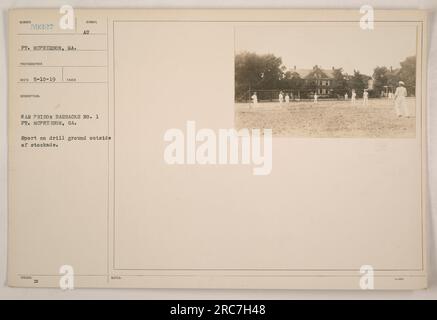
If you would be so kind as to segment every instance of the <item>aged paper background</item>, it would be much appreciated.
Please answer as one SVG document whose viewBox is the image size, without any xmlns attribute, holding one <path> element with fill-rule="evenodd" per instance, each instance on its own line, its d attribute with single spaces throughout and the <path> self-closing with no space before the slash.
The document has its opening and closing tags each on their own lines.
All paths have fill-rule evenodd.
<svg viewBox="0 0 437 320">
<path fill-rule="evenodd" d="M 430 60 L 430 65 L 432 63 Z M 432 114 L 431 115 L 432 117 Z"/>
</svg>

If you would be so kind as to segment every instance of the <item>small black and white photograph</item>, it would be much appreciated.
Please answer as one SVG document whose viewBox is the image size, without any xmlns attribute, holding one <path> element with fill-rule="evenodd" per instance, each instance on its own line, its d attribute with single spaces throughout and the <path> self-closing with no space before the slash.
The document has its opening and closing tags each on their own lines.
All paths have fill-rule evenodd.
<svg viewBox="0 0 437 320">
<path fill-rule="evenodd" d="M 235 129 L 272 129 L 273 135 L 279 137 L 350 138 L 414 138 L 416 134 L 416 106 L 416 83 L 417 29 L 416 25 L 385 23 L 375 23 L 373 30 L 362 29 L 358 23 L 348 24 L 327 23 L 322 25 L 313 24 L 303 25 L 299 24 L 251 26 L 252 25 L 235 27 Z"/>
</svg>

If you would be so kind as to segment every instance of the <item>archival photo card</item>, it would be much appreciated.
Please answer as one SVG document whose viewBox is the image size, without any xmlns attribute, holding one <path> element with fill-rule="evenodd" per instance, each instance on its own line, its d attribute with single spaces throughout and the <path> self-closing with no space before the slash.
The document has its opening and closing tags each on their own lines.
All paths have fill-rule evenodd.
<svg viewBox="0 0 437 320">
<path fill-rule="evenodd" d="M 427 12 L 411 10 L 368 10 L 303 10 L 281 9 L 233 10 L 84 9 L 66 8 L 64 14 L 55 9 L 16 9 L 9 11 L 8 207 L 8 285 L 14 287 L 184 288 L 279 289 L 424 289 L 427 285 L 427 189 L 426 140 Z"/>
</svg>

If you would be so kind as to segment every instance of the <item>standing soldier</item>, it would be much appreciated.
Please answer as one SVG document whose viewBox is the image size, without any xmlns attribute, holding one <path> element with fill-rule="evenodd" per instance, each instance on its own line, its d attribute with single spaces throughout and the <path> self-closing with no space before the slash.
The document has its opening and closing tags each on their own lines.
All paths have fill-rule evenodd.
<svg viewBox="0 0 437 320">
<path fill-rule="evenodd" d="M 282 104 L 284 98 L 283 93 L 281 90 L 279 93 L 279 103 Z"/>
<path fill-rule="evenodd" d="M 346 102 L 348 99 L 348 93 L 346 92 L 344 96 Z"/>
<path fill-rule="evenodd" d="M 314 103 L 318 103 L 318 96 L 316 92 L 314 94 Z"/>
<path fill-rule="evenodd" d="M 363 93 L 363 106 L 367 106 L 368 104 L 368 92 L 366 88 Z"/>
<path fill-rule="evenodd" d="M 288 93 L 286 93 L 285 98 L 285 102 L 288 104 L 290 100 L 290 98 Z"/>
<path fill-rule="evenodd" d="M 355 105 L 356 99 L 356 93 L 354 88 L 352 91 L 351 97 L 351 101 L 352 105 Z"/>
<path fill-rule="evenodd" d="M 254 93 L 251 97 L 253 103 L 256 104 L 258 103 L 257 94 L 255 91 Z"/>
<path fill-rule="evenodd" d="M 394 96 L 395 102 L 395 110 L 398 117 L 404 116 L 409 117 L 409 113 L 406 101 L 407 91 L 405 87 L 405 83 L 403 81 L 399 81 L 399 85 L 396 89 Z"/>
</svg>

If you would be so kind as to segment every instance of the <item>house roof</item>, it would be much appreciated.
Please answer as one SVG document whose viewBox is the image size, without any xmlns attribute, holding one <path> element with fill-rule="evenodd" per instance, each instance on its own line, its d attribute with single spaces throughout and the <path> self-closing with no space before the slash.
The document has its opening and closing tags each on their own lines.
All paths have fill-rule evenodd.
<svg viewBox="0 0 437 320">
<path fill-rule="evenodd" d="M 314 69 L 309 69 L 291 68 L 289 71 L 292 73 L 297 73 L 299 74 L 301 78 L 306 78 L 316 70 Z M 327 78 L 333 78 L 334 76 L 334 70 L 330 69 L 326 69 L 318 68 L 321 72 L 327 76 Z"/>
</svg>

